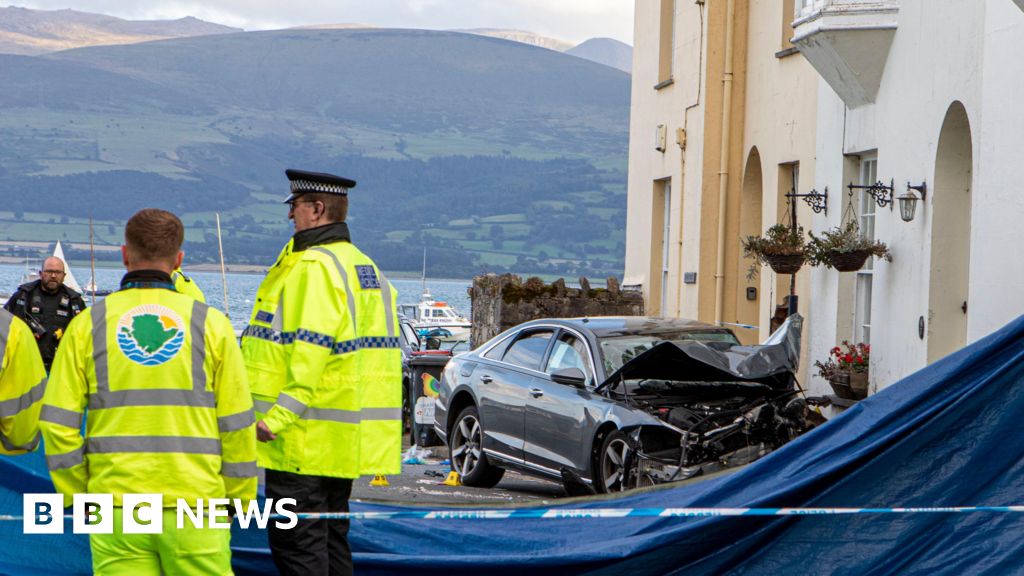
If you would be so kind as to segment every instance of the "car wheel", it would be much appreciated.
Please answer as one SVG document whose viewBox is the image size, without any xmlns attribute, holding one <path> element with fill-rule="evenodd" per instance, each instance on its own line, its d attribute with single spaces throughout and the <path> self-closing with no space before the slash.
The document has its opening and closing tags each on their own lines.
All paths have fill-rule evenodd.
<svg viewBox="0 0 1024 576">
<path fill-rule="evenodd" d="M 491 464 L 483 452 L 482 445 L 484 431 L 479 419 L 478 410 L 474 405 L 466 408 L 459 414 L 449 435 L 449 445 L 451 466 L 454 471 L 458 472 L 464 485 L 472 487 L 490 488 L 496 485 L 504 475 L 504 470 Z"/>
<path fill-rule="evenodd" d="M 623 491 L 636 487 L 635 474 L 635 447 L 633 442 L 626 434 L 619 430 L 614 430 L 605 437 L 595 462 L 596 466 L 593 485 L 597 493 L 607 493 Z"/>
</svg>

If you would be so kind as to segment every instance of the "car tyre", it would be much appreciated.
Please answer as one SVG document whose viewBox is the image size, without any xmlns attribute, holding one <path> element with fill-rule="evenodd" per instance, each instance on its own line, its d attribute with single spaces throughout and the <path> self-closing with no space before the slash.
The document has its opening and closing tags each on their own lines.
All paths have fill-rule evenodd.
<svg viewBox="0 0 1024 576">
<path fill-rule="evenodd" d="M 460 412 L 449 434 L 449 450 L 452 469 L 460 474 L 462 484 L 472 487 L 487 488 L 492 488 L 500 481 L 504 474 L 505 470 L 490 463 L 483 452 L 482 443 L 484 432 L 476 406 L 469 406 Z"/>
<path fill-rule="evenodd" d="M 620 430 L 614 430 L 605 436 L 595 460 L 595 472 L 592 476 L 594 489 L 599 493 L 607 493 L 624 491 L 636 487 L 634 468 L 635 464 L 635 445 L 632 439 Z"/>
</svg>

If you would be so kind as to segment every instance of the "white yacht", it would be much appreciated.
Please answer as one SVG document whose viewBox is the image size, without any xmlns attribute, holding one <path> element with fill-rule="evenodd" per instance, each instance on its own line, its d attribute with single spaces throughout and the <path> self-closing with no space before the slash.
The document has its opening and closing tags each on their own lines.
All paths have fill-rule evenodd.
<svg viewBox="0 0 1024 576">
<path fill-rule="evenodd" d="M 417 331 L 428 330 L 435 328 L 442 328 L 451 332 L 451 337 L 457 339 L 468 338 L 471 326 L 471 322 L 445 302 L 434 300 L 428 289 L 425 287 L 418 304 L 414 305 L 409 304 L 400 306 L 400 312 L 408 318 Z"/>
</svg>

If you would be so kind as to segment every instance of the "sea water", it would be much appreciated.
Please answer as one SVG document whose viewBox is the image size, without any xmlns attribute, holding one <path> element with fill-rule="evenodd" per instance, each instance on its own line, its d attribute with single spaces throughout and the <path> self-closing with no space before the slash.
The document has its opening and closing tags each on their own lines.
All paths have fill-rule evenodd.
<svg viewBox="0 0 1024 576">
<path fill-rule="evenodd" d="M 227 304 L 225 308 L 224 286 L 220 272 L 192 272 L 186 266 L 184 270 L 204 291 L 208 304 L 227 313 L 236 329 L 243 329 L 248 322 L 256 292 L 264 274 L 256 273 L 227 273 Z M 435 300 L 445 301 L 468 319 L 471 312 L 468 291 L 472 281 L 466 280 L 446 280 L 426 279 L 426 286 Z M 15 291 L 26 270 L 25 265 L 0 264 L 0 294 L 9 295 Z M 419 301 L 424 283 L 420 279 L 412 280 L 393 279 L 392 284 L 398 292 L 398 303 L 403 304 L 414 304 Z M 124 269 L 96 268 L 97 289 L 114 290 L 118 288 Z M 91 275 L 88 267 L 73 266 L 72 270 L 80 283 L 87 283 Z M 89 303 L 89 295 L 85 294 L 86 302 Z"/>
</svg>

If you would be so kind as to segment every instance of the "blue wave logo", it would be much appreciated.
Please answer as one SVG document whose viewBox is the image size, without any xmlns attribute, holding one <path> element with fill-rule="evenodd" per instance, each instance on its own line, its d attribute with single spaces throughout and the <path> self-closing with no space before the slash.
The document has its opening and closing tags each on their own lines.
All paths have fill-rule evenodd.
<svg viewBox="0 0 1024 576">
<path fill-rule="evenodd" d="M 155 366 L 163 364 L 174 358 L 182 348 L 185 338 L 184 324 L 179 316 L 168 308 L 153 304 L 147 304 L 135 308 L 122 316 L 117 324 L 117 340 L 119 348 L 130 360 L 144 366 Z"/>
</svg>

